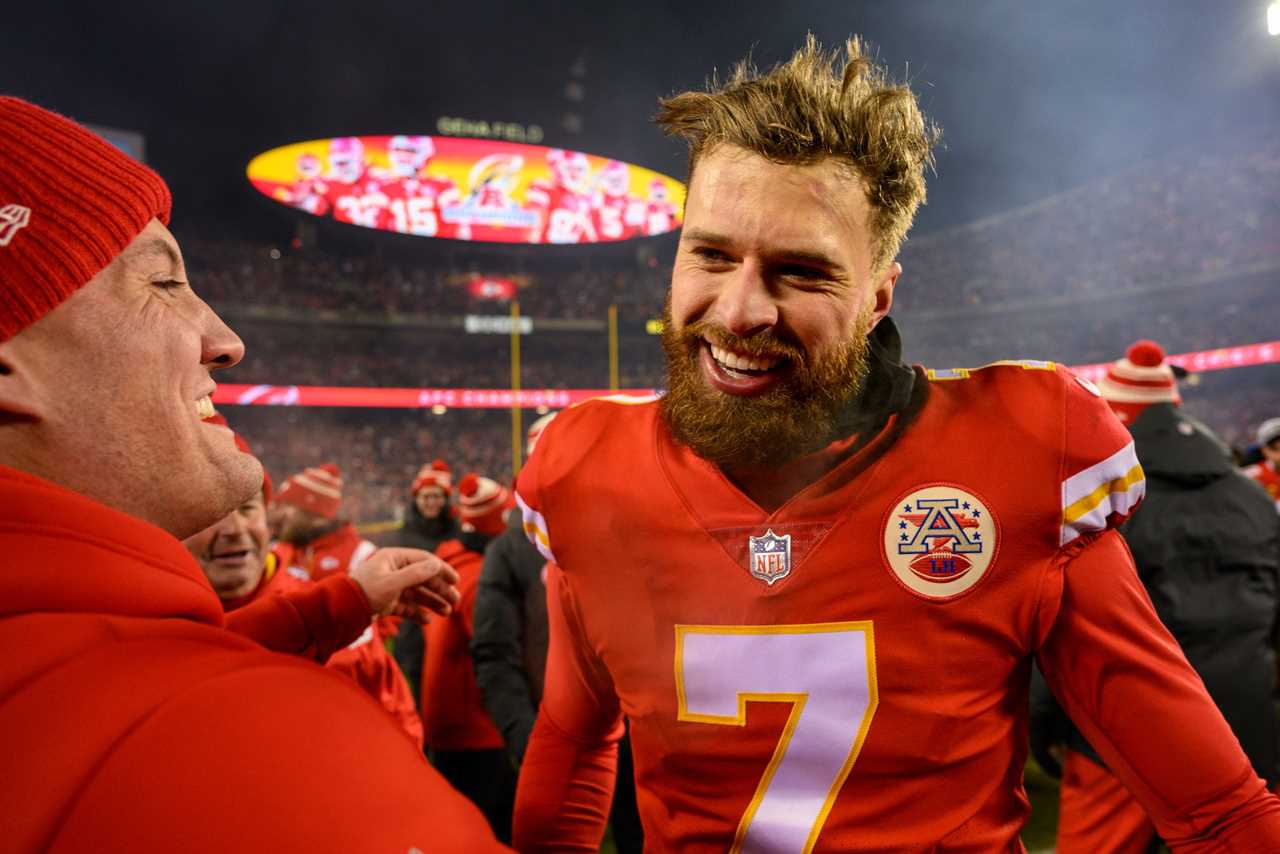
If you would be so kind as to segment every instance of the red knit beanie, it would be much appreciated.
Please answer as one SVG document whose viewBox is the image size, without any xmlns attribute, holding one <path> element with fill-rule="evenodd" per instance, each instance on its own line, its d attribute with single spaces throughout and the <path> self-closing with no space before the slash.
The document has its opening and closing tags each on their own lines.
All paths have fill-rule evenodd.
<svg viewBox="0 0 1280 854">
<path fill-rule="evenodd" d="M 416 496 L 419 491 L 428 487 L 438 487 L 447 495 L 451 494 L 452 478 L 450 467 L 442 460 L 436 459 L 432 463 L 422 466 L 411 485 L 411 494 Z"/>
<path fill-rule="evenodd" d="M 459 516 L 462 522 L 482 533 L 497 535 L 505 529 L 505 512 L 515 504 L 509 489 L 488 478 L 469 473 L 459 482 Z"/>
<path fill-rule="evenodd" d="M 154 218 L 168 224 L 171 205 L 170 191 L 158 175 L 75 122 L 15 97 L 0 96 L 0 341 L 7 340 L 54 309 L 109 264 Z"/>
<path fill-rule="evenodd" d="M 1103 397 L 1124 424 L 1131 424 L 1146 407 L 1155 403 L 1181 404 L 1181 400 L 1173 370 L 1165 360 L 1165 352 L 1159 344 L 1150 340 L 1139 340 L 1130 346 L 1125 357 L 1109 365 L 1106 376 L 1098 385 Z"/>
<path fill-rule="evenodd" d="M 275 501 L 293 505 L 328 519 L 336 519 L 342 499 L 342 480 L 337 464 L 326 463 L 319 467 L 309 468 L 285 480 Z"/>
</svg>

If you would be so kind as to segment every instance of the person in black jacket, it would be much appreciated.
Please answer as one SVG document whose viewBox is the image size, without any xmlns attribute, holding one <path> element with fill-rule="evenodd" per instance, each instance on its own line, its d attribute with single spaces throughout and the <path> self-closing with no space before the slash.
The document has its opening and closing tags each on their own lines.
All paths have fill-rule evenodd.
<svg viewBox="0 0 1280 854">
<path fill-rule="evenodd" d="M 1260 776 L 1272 787 L 1277 781 L 1276 659 L 1273 642 L 1280 602 L 1280 519 L 1264 489 L 1234 468 L 1229 448 L 1205 426 L 1182 412 L 1174 373 L 1155 342 L 1139 341 L 1109 370 L 1099 389 L 1132 434 L 1147 481 L 1146 500 L 1121 529 L 1157 612 L 1205 684 Z M 1031 707 L 1032 751 L 1045 770 L 1062 775 L 1058 854 L 1155 851 L 1155 830 L 1136 801 L 1108 770 L 1081 734 L 1067 721 L 1042 679 L 1033 681 Z"/>
<path fill-rule="evenodd" d="M 457 538 L 461 529 L 451 502 L 452 486 L 451 470 L 443 460 L 438 459 L 422 466 L 411 485 L 411 498 L 405 513 L 403 525 L 384 536 L 382 546 L 407 547 L 433 552 L 445 541 Z M 422 627 L 415 621 L 405 620 L 401 624 L 394 643 L 393 656 L 409 682 L 415 698 L 419 698 L 424 649 Z"/>
</svg>

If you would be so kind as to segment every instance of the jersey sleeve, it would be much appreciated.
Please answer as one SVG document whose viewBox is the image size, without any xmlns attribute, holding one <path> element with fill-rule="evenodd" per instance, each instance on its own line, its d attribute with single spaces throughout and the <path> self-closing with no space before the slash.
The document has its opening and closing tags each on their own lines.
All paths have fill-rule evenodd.
<svg viewBox="0 0 1280 854">
<path fill-rule="evenodd" d="M 1108 406 L 1093 383 L 1058 367 L 1066 388 L 1063 423 L 1063 452 L 1060 476 L 1062 517 L 1059 542 L 1061 546 L 1067 546 L 1085 536 L 1098 533 L 1119 525 L 1137 507 L 1145 493 L 1145 478 L 1130 434 Z"/>
<path fill-rule="evenodd" d="M 545 461 L 550 453 L 546 444 L 561 416 L 547 425 L 536 446 L 538 453 L 531 454 L 518 475 L 515 492 L 516 502 L 522 515 L 523 527 L 526 536 L 544 558 L 554 563 L 556 559 L 552 549 L 550 534 L 544 508 L 544 484 L 549 474 Z"/>
<path fill-rule="evenodd" d="M 1267 790 L 1179 646 L 1160 621 L 1136 573 L 1130 553 L 1118 532 L 1109 531 L 1084 541 L 1079 550 L 1063 558 L 1061 603 L 1053 625 L 1038 654 L 1044 675 L 1071 718 L 1105 762 L 1145 808 L 1163 838 L 1176 852 L 1234 852 L 1276 850 L 1280 845 L 1280 802 Z"/>
<path fill-rule="evenodd" d="M 550 564 L 547 572 L 549 641 L 545 692 L 521 769 L 513 821 L 513 845 L 521 852 L 598 852 L 611 806 L 617 763 L 617 746 L 624 730 L 618 699 L 603 665 L 587 646 L 571 593 L 559 568 Z"/>
<path fill-rule="evenodd" d="M 317 583 L 262 597 L 227 614 L 226 627 L 231 631 L 253 640 L 272 651 L 303 656 L 323 664 L 336 652 L 354 642 L 370 626 L 371 614 L 368 602 L 358 585 L 347 575 L 334 575 Z"/>
</svg>

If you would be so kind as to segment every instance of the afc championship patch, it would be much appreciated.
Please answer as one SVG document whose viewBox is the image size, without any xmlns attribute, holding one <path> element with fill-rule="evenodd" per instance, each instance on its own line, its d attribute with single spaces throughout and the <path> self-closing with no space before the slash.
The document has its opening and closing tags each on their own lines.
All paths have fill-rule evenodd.
<svg viewBox="0 0 1280 854">
<path fill-rule="evenodd" d="M 926 599 L 947 600 L 969 591 L 982 579 L 994 558 L 998 547 L 999 527 L 987 504 L 968 491 L 948 483 L 920 486 L 899 499 L 886 513 L 883 535 L 884 557 L 892 574 L 910 591 Z"/>
</svg>

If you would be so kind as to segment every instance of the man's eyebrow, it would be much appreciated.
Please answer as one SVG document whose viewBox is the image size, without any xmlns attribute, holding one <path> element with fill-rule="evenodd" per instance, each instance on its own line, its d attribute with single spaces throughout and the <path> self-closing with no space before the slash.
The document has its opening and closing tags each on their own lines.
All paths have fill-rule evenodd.
<svg viewBox="0 0 1280 854">
<path fill-rule="evenodd" d="M 693 242 L 706 243 L 716 245 L 726 245 L 731 243 L 730 239 L 726 236 L 703 229 L 696 229 L 685 229 L 681 235 L 681 242 Z"/>
<path fill-rule="evenodd" d="M 766 253 L 770 259 L 776 261 L 805 263 L 835 270 L 844 269 L 842 265 L 820 250 L 807 248 L 780 248 Z M 682 232 L 681 242 L 703 243 L 714 246 L 727 246 L 732 244 L 732 240 L 725 235 L 701 229 L 693 229 Z"/>
<path fill-rule="evenodd" d="M 145 242 L 135 247 L 127 254 L 126 259 L 131 263 L 149 258 L 153 256 L 158 256 L 169 261 L 172 269 L 177 270 L 182 268 L 182 261 L 175 249 L 166 241 L 160 238 L 156 238 Z"/>
</svg>

